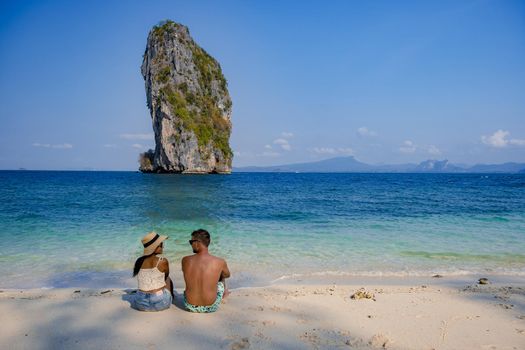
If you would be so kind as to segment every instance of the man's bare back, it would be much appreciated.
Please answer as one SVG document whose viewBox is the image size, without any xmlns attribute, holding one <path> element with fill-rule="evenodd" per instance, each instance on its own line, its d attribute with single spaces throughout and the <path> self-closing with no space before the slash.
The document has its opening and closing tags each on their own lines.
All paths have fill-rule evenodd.
<svg viewBox="0 0 525 350">
<path fill-rule="evenodd" d="M 226 261 L 222 259 L 209 254 L 207 244 L 209 244 L 209 233 L 208 240 L 200 238 L 199 235 L 194 232 L 190 241 L 193 249 L 194 255 L 184 257 L 182 260 L 182 269 L 184 276 L 186 286 L 185 293 L 186 298 L 189 303 L 198 306 L 203 306 L 212 305 L 215 301 L 217 297 L 217 283 L 229 277 L 230 273 Z"/>
</svg>

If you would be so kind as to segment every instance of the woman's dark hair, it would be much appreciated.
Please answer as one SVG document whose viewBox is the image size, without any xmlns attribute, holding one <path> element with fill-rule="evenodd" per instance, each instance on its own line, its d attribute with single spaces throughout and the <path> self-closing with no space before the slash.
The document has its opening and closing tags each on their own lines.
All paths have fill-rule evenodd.
<svg viewBox="0 0 525 350">
<path fill-rule="evenodd" d="M 155 254 L 154 252 L 153 254 L 147 255 L 142 256 L 137 259 L 134 266 L 133 273 L 133 277 L 135 277 L 138 273 L 145 259 Z"/>
</svg>

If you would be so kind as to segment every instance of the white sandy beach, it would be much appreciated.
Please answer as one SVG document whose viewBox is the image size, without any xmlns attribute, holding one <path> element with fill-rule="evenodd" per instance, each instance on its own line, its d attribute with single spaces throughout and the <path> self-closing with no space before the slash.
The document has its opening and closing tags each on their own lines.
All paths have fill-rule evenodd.
<svg viewBox="0 0 525 350">
<path fill-rule="evenodd" d="M 192 314 L 181 309 L 180 295 L 169 310 L 156 313 L 137 312 L 129 307 L 126 291 L 117 289 L 110 290 L 62 289 L 40 290 L 3 290 L 0 294 L 1 349 L 249 349 L 367 349 L 371 348 L 404 349 L 525 349 L 525 283 L 516 281 L 477 285 L 471 278 L 464 281 L 429 278 L 425 280 L 383 280 L 377 279 L 356 283 L 291 284 L 233 290 L 226 302 L 216 314 Z M 350 296 L 361 288 L 374 294 L 375 300 L 367 299 L 353 300 Z"/>
</svg>

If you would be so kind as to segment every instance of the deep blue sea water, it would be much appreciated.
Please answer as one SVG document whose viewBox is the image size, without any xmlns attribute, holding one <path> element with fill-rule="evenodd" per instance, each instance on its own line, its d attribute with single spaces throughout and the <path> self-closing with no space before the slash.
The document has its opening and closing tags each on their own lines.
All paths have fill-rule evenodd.
<svg viewBox="0 0 525 350">
<path fill-rule="evenodd" d="M 457 275 L 475 273 L 525 275 L 525 175 L 495 174 L 304 174 L 282 173 L 237 173 L 230 175 L 160 175 L 131 172 L 82 172 L 0 171 L 0 288 L 15 288 L 97 286 L 133 286 L 130 275 L 133 262 L 141 253 L 140 238 L 151 229 L 170 236 L 165 249 L 176 284 L 180 285 L 180 258 L 192 252 L 187 242 L 192 231 L 198 228 L 208 229 L 212 236 L 211 252 L 227 258 L 233 274 L 232 287 L 263 284 L 283 276 L 298 275 L 398 276 Z"/>
</svg>

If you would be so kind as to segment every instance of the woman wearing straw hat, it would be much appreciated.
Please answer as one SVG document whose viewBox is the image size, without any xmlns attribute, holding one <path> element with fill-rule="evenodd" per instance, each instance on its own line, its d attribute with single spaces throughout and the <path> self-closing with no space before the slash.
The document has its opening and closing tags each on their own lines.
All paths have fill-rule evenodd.
<svg viewBox="0 0 525 350">
<path fill-rule="evenodd" d="M 144 249 L 143 255 L 136 260 L 133 272 L 133 277 L 137 276 L 138 286 L 138 290 L 134 298 L 131 302 L 131 306 L 135 309 L 142 311 L 161 311 L 169 308 L 171 304 L 173 295 L 173 286 L 169 274 L 169 264 L 167 259 L 156 255 L 163 253 L 163 243 L 169 236 L 161 236 L 154 232 L 150 232 L 141 239 Z"/>
</svg>

